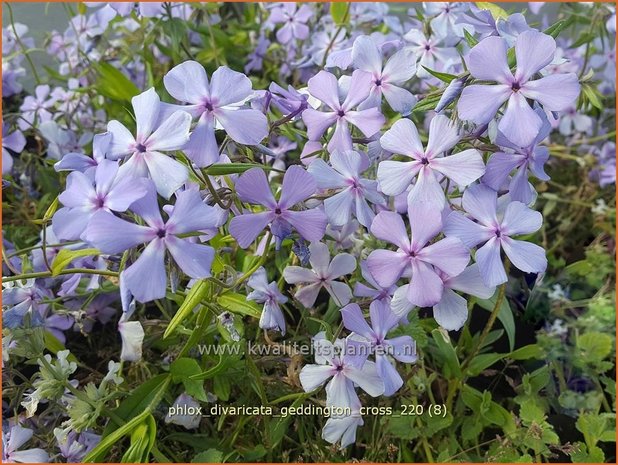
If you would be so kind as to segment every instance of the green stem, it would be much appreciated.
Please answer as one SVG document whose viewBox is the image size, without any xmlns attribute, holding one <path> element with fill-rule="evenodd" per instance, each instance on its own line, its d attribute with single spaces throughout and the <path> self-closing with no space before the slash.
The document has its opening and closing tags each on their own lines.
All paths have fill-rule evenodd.
<svg viewBox="0 0 618 465">
<path fill-rule="evenodd" d="M 69 269 L 60 271 L 57 275 L 79 274 L 88 274 L 110 276 L 114 277 L 118 277 L 119 273 L 117 272 L 106 270 L 100 270 L 80 268 L 73 268 Z M 33 273 L 27 273 L 15 276 L 5 277 L 2 278 L 2 283 L 11 282 L 20 280 L 24 279 L 37 278 L 43 278 L 52 277 L 52 272 L 35 272 Z"/>
<path fill-rule="evenodd" d="M 34 64 L 32 60 L 29 55 L 29 50 L 27 50 L 18 34 L 16 30 L 14 21 L 12 8 L 10 4 L 6 3 L 7 8 L 9 12 L 9 16 L 12 29 L 15 35 L 15 39 L 17 43 L 20 47 L 28 62 L 31 68 L 33 76 L 35 79 L 37 85 L 41 85 L 41 81 Z"/>
<path fill-rule="evenodd" d="M 492 328 L 497 318 L 505 296 L 506 290 L 506 282 L 499 287 L 497 299 L 488 321 L 487 322 L 480 336 L 474 349 L 464 361 L 462 365 L 462 372 L 467 367 L 472 360 L 478 353 L 482 347 L 482 345 Z"/>
</svg>

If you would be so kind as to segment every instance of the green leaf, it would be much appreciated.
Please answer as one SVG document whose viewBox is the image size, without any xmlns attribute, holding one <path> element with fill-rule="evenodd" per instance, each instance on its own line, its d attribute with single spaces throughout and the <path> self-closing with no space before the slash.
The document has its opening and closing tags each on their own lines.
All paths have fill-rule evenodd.
<svg viewBox="0 0 618 465">
<path fill-rule="evenodd" d="M 228 292 L 218 297 L 217 302 L 219 305 L 232 312 L 237 314 L 251 316 L 255 318 L 260 318 L 262 311 L 258 304 L 245 298 L 247 297 L 241 294 Z"/>
<path fill-rule="evenodd" d="M 476 6 L 480 9 L 487 10 L 491 13 L 495 20 L 508 18 L 508 13 L 504 9 L 497 5 L 493 3 L 487 2 L 475 2 Z"/>
<path fill-rule="evenodd" d="M 498 361 L 504 358 L 504 357 L 509 354 L 490 353 L 488 354 L 481 354 L 476 356 L 470 363 L 467 371 L 470 376 L 477 376 L 484 370 Z"/>
<path fill-rule="evenodd" d="M 172 376 L 172 380 L 177 383 L 182 383 L 187 393 L 192 396 L 201 401 L 207 402 L 207 396 L 202 382 L 191 378 L 192 376 L 199 375 L 202 371 L 201 367 L 195 359 L 191 358 L 178 358 L 170 365 L 170 373 Z"/>
<path fill-rule="evenodd" d="M 544 33 L 550 35 L 554 38 L 557 38 L 560 33 L 569 26 L 574 23 L 575 19 L 575 15 L 571 15 L 568 19 L 559 21 L 555 23 L 544 31 Z"/>
<path fill-rule="evenodd" d="M 470 47 L 473 47 L 479 43 L 478 39 L 477 39 L 465 29 L 464 30 L 464 35 L 467 42 Z"/>
<path fill-rule="evenodd" d="M 569 48 L 574 49 L 581 47 L 581 46 L 591 42 L 597 37 L 597 35 L 589 32 L 583 32 L 578 38 Z"/>
<path fill-rule="evenodd" d="M 587 363 L 593 363 L 603 361 L 612 351 L 612 338 L 607 334 L 595 332 L 589 332 L 577 337 L 576 346 L 579 352 L 579 357 Z"/>
<path fill-rule="evenodd" d="M 194 456 L 191 462 L 194 463 L 222 463 L 223 459 L 223 453 L 215 449 L 208 449 L 208 450 L 201 452 Z"/>
<path fill-rule="evenodd" d="M 340 26 L 348 22 L 349 16 L 350 3 L 338 2 L 332 2 L 330 5 L 330 12 L 333 20 L 336 25 Z"/>
<path fill-rule="evenodd" d="M 422 65 L 425 70 L 435 77 L 446 83 L 450 83 L 453 80 L 457 78 L 457 76 L 451 74 L 439 72 L 426 67 L 426 66 Z"/>
<path fill-rule="evenodd" d="M 506 296 L 502 301 L 498 314 L 498 318 L 502 324 L 507 334 L 511 351 L 513 350 L 515 341 L 515 324 L 512 312 Z M 484 300 L 480 300 L 477 302 L 479 306 L 491 312 L 495 306 L 498 293 L 497 293 L 490 299 Z"/>
<path fill-rule="evenodd" d="M 603 110 L 604 107 L 602 102 L 602 98 L 599 93 L 598 90 L 589 83 L 584 83 L 581 87 L 583 93 L 587 100 L 595 107 L 600 110 Z"/>
<path fill-rule="evenodd" d="M 214 164 L 203 170 L 204 173 L 210 175 L 228 175 L 232 174 L 243 173 L 248 170 L 252 168 L 260 168 L 266 170 L 274 170 L 270 166 L 252 163 L 224 163 L 222 164 Z"/>
<path fill-rule="evenodd" d="M 460 363 L 454 348 L 451 343 L 450 339 L 447 334 L 438 328 L 432 331 L 432 335 L 442 359 L 445 365 L 444 368 L 444 375 L 448 378 L 457 378 L 461 377 L 461 370 Z"/>
<path fill-rule="evenodd" d="M 209 291 L 210 285 L 208 281 L 204 280 L 198 280 L 193 286 L 180 307 L 168 325 L 163 335 L 164 339 L 169 336 L 180 323 L 189 316 L 195 307 L 199 304 Z"/>
<path fill-rule="evenodd" d="M 61 249 L 56 256 L 53 261 L 51 265 L 51 270 L 52 276 L 57 276 L 63 270 L 75 259 L 81 257 L 87 256 L 91 256 L 100 255 L 100 250 L 93 248 L 86 249 L 73 250 L 65 249 Z"/>
<path fill-rule="evenodd" d="M 131 441 L 129 447 L 122 458 L 122 463 L 145 463 L 149 462 L 149 458 L 150 452 L 156 441 L 156 422 L 151 414 L 146 417 L 144 422 L 136 427 L 131 434 Z"/>
<path fill-rule="evenodd" d="M 535 359 L 539 360 L 544 358 L 546 354 L 542 347 L 537 344 L 532 344 L 521 347 L 512 352 L 508 355 L 510 359 L 517 360 L 522 360 Z"/>
<path fill-rule="evenodd" d="M 125 424 L 108 435 L 103 437 L 99 443 L 83 458 L 84 462 L 102 462 L 108 450 L 125 436 L 129 434 L 151 415 L 148 410 L 144 410 L 144 411 Z"/>
<path fill-rule="evenodd" d="M 119 101 L 130 101 L 134 96 L 138 95 L 140 91 L 131 80 L 122 73 L 115 67 L 108 63 L 94 63 L 94 66 L 99 76 L 98 76 L 96 88 L 101 95 Z"/>
<path fill-rule="evenodd" d="M 127 421 L 135 416 L 140 412 L 147 411 L 152 411 L 159 403 L 163 397 L 171 380 L 171 376 L 166 373 L 154 377 L 133 390 L 129 397 L 123 400 L 118 408 L 113 411 L 114 415 L 106 427 L 103 433 L 103 437 L 105 437 L 113 432 L 115 427 L 122 426 L 119 424 L 113 419 L 118 418 Z"/>
</svg>

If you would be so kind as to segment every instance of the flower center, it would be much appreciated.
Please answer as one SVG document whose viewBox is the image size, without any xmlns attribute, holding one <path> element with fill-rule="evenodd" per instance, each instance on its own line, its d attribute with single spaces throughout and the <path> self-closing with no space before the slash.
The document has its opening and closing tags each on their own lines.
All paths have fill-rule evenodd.
<svg viewBox="0 0 618 465">
<path fill-rule="evenodd" d="M 339 372 L 343 371 L 343 367 L 342 365 L 338 365 L 336 368 L 336 371 Z"/>
<path fill-rule="evenodd" d="M 429 161 L 427 157 L 422 157 L 420 162 L 422 163 L 420 164 L 427 166 L 425 165 L 429 165 Z"/>
<path fill-rule="evenodd" d="M 382 85 L 382 80 L 381 78 L 377 78 L 375 82 L 375 85 L 379 87 L 380 86 Z"/>
<path fill-rule="evenodd" d="M 513 82 L 512 85 L 512 90 L 515 92 L 519 91 L 520 89 L 521 88 L 519 83 L 517 82 Z"/>
<path fill-rule="evenodd" d="M 142 153 L 146 152 L 147 150 L 146 146 L 141 143 L 138 143 L 135 148 L 137 152 Z"/>
<path fill-rule="evenodd" d="M 340 118 L 341 117 L 345 116 L 345 111 L 343 109 L 339 109 L 341 110 L 338 110 L 337 114 Z"/>
<path fill-rule="evenodd" d="M 162 238 L 164 238 L 166 236 L 166 232 L 165 229 L 161 228 L 157 230 L 157 237 Z"/>
<path fill-rule="evenodd" d="M 275 214 L 280 215 L 282 212 L 280 208 L 278 207 L 277 207 L 274 212 Z"/>
</svg>

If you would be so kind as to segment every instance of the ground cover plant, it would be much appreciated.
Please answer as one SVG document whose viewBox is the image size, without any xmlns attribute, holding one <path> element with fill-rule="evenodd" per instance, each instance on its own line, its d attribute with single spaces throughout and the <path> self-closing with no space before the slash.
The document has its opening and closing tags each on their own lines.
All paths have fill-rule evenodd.
<svg viewBox="0 0 618 465">
<path fill-rule="evenodd" d="M 345 462 L 615 462 L 615 9 L 613 4 L 371 3 L 127 3 L 49 4 L 66 16 L 62 27 L 34 40 L 32 25 L 20 23 L 17 5 L 3 4 L 2 119 L 2 267 L 2 457 L 5 462 Z"/>
</svg>

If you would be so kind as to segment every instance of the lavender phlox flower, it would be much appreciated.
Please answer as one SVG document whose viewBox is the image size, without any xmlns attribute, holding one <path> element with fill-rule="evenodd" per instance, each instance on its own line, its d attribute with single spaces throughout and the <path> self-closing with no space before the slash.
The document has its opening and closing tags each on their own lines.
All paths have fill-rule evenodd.
<svg viewBox="0 0 618 465">
<path fill-rule="evenodd" d="M 551 36 L 535 31 L 525 31 L 518 35 L 515 46 L 515 53 L 517 64 L 515 74 L 511 73 L 507 61 L 507 44 L 504 39 L 497 37 L 489 37 L 483 40 L 470 51 L 466 58 L 468 69 L 474 78 L 484 81 L 495 81 L 493 85 L 477 84 L 467 86 L 463 91 L 457 106 L 459 115 L 462 119 L 472 121 L 480 125 L 488 123 L 495 115 L 504 102 L 509 101 L 506 110 L 498 125 L 501 132 L 514 143 L 523 147 L 530 145 L 538 133 L 543 123 L 540 117 L 534 111 L 526 99 L 535 100 L 541 104 L 546 111 L 561 111 L 567 109 L 577 98 L 580 88 L 576 74 L 571 73 L 550 75 L 534 80 L 533 77 L 554 59 L 556 44 Z"/>
<path fill-rule="evenodd" d="M 286 331 L 285 318 L 279 304 L 286 303 L 288 299 L 279 291 L 276 280 L 268 284 L 266 270 L 261 266 L 247 281 L 247 286 L 253 290 L 247 296 L 247 300 L 251 300 L 264 304 L 259 323 L 259 327 L 263 329 L 272 329 L 279 330 L 284 336 Z"/>
<path fill-rule="evenodd" d="M 356 282 L 353 291 L 353 295 L 357 297 L 369 298 L 373 300 L 379 300 L 389 302 L 392 296 L 398 288 L 394 284 L 392 285 L 383 287 L 375 280 L 367 265 L 367 261 L 360 262 L 361 273 L 363 278 L 371 287 L 359 281 Z"/>
<path fill-rule="evenodd" d="M 382 148 L 396 154 L 403 155 L 412 159 L 408 162 L 390 160 L 382 161 L 379 165 L 377 175 L 381 191 L 388 195 L 394 196 L 404 192 L 416 177 L 416 181 L 409 194 L 408 201 L 413 202 L 418 200 L 432 204 L 437 208 L 444 208 L 446 201 L 443 188 L 440 184 L 443 175 L 462 187 L 468 185 L 483 175 L 485 168 L 481 154 L 475 149 L 469 149 L 447 156 L 442 156 L 445 152 L 450 151 L 459 141 L 461 137 L 456 126 L 445 115 L 437 115 L 430 122 L 428 146 L 423 147 L 417 128 L 410 119 L 400 119 L 380 138 Z"/>
<path fill-rule="evenodd" d="M 363 110 L 352 110 L 366 99 L 370 92 L 371 80 L 371 74 L 360 70 L 355 70 L 351 78 L 345 98 L 341 102 L 339 83 L 334 75 L 326 71 L 321 71 L 309 80 L 308 85 L 310 94 L 320 100 L 330 111 L 322 112 L 309 107 L 303 112 L 302 117 L 307 127 L 307 134 L 309 139 L 314 141 L 319 139 L 329 127 L 335 125 L 335 129 L 327 147 L 330 152 L 339 151 L 352 150 L 352 138 L 349 125 L 356 126 L 366 137 L 370 137 L 380 130 L 385 121 L 384 117 L 377 108 L 370 108 Z"/>
<path fill-rule="evenodd" d="M 333 299 L 336 305 L 341 306 L 347 305 L 352 297 L 352 293 L 348 285 L 344 282 L 337 280 L 344 276 L 353 273 L 356 268 L 356 259 L 348 253 L 337 254 L 331 261 L 328 246 L 320 242 L 313 242 L 309 247 L 311 269 L 294 266 L 288 266 L 284 269 L 283 276 L 286 281 L 291 284 L 307 284 L 298 288 L 294 296 L 299 301 L 306 307 L 310 308 L 314 305 L 319 293 L 322 288 L 326 289 Z"/>
<path fill-rule="evenodd" d="M 89 221 L 97 211 L 118 212 L 124 212 L 137 200 L 147 194 L 147 182 L 143 179 L 135 179 L 129 176 L 119 176 L 119 167 L 118 162 L 103 159 L 88 175 L 78 171 L 73 171 L 67 178 L 67 187 L 58 197 L 64 206 L 55 213 L 52 222 L 55 234 L 59 239 L 74 240 L 79 238 L 84 231 Z"/>
<path fill-rule="evenodd" d="M 536 199 L 536 192 L 528 180 L 529 174 L 534 175 L 538 180 L 547 181 L 551 178 L 544 172 L 544 166 L 549 158 L 549 151 L 547 147 L 538 145 L 550 134 L 551 126 L 543 111 L 539 108 L 536 113 L 545 121 L 537 136 L 529 147 L 518 147 L 510 141 L 499 131 L 495 143 L 503 149 L 503 151 L 493 153 L 489 158 L 486 168 L 486 172 L 482 178 L 482 182 L 486 185 L 497 191 L 504 188 L 511 172 L 516 171 L 508 183 L 508 191 L 511 199 L 522 202 L 528 205 Z"/>
<path fill-rule="evenodd" d="M 272 8 L 268 21 L 273 24 L 284 24 L 278 29 L 276 33 L 277 40 L 282 44 L 286 44 L 294 39 L 301 40 L 305 40 L 309 35 L 309 28 L 306 23 L 310 20 L 313 15 L 313 10 L 309 4 L 283 3 Z"/>
<path fill-rule="evenodd" d="M 50 86 L 46 85 L 38 85 L 35 89 L 35 94 L 26 96 L 20 108 L 20 117 L 18 121 L 19 129 L 26 130 L 32 127 L 51 120 L 53 115 L 51 111 L 56 101 L 50 94 L 51 91 Z"/>
<path fill-rule="evenodd" d="M 459 60 L 459 56 L 456 49 L 453 47 L 444 46 L 442 40 L 433 36 L 426 36 L 421 30 L 413 29 L 404 35 L 404 39 L 409 43 L 404 48 L 415 53 L 418 60 L 416 68 L 418 77 L 426 79 L 432 78 L 431 74 L 424 68 L 428 68 L 435 71 L 448 72 Z"/>
<path fill-rule="evenodd" d="M 112 134 L 108 132 L 94 135 L 92 143 L 93 147 L 91 157 L 80 152 L 73 152 L 65 153 L 60 160 L 54 164 L 55 171 L 77 171 L 85 173 L 94 169 L 104 160 L 112 139 Z"/>
<path fill-rule="evenodd" d="M 219 150 L 215 136 L 215 128 L 223 128 L 231 139 L 241 144 L 255 145 L 261 142 L 268 134 L 267 120 L 265 115 L 257 110 L 242 107 L 253 95 L 252 84 L 248 77 L 225 66 L 221 66 L 213 73 L 210 81 L 202 65 L 194 61 L 187 61 L 172 68 L 164 77 L 165 88 L 174 98 L 189 105 L 171 107 L 187 110 L 198 122 L 189 141 L 183 150 L 197 166 L 207 166 L 216 162 L 219 156 Z"/>
<path fill-rule="evenodd" d="M 361 178 L 361 173 L 369 168 L 369 160 L 366 154 L 353 151 L 336 151 L 330 155 L 331 166 L 321 159 L 317 159 L 309 166 L 308 170 L 313 176 L 319 189 L 336 189 L 340 191 L 324 201 L 325 211 L 331 224 L 335 226 L 342 226 L 348 223 L 353 216 L 364 226 L 369 227 L 375 215 L 367 201 L 376 204 L 385 204 L 384 198 L 377 190 L 377 181 Z"/>
<path fill-rule="evenodd" d="M 193 242 L 188 238 L 178 237 L 181 235 L 220 226 L 225 219 L 220 213 L 220 209 L 206 205 L 202 200 L 197 190 L 189 189 L 178 193 L 173 211 L 167 220 L 163 222 L 152 183 L 146 195 L 132 204 L 131 209 L 146 221 L 146 226 L 134 224 L 119 218 L 106 211 L 98 211 L 91 219 L 83 237 L 91 244 L 105 253 L 116 254 L 135 247 L 140 244 L 147 244 L 139 258 L 123 271 L 123 277 L 130 292 L 141 303 L 166 296 L 166 272 L 164 263 L 165 251 L 169 251 L 174 260 L 183 272 L 192 278 L 206 278 L 211 275 L 210 270 L 214 255 L 214 249 L 209 246 Z M 143 279 L 147 274 L 150 279 Z"/>
<path fill-rule="evenodd" d="M 497 192 L 481 183 L 468 189 L 463 194 L 462 205 L 469 217 L 459 212 L 451 212 L 445 223 L 444 232 L 447 237 L 457 237 L 468 247 L 482 246 L 477 248 L 475 258 L 485 285 L 490 287 L 504 283 L 508 279 L 500 256 L 503 249 L 513 266 L 527 273 L 543 273 L 548 265 L 544 248 L 530 242 L 512 239 L 512 236 L 532 234 L 542 226 L 542 215 L 518 201 L 508 202 L 498 211 Z"/>
<path fill-rule="evenodd" d="M 381 211 L 372 222 L 371 231 L 375 237 L 398 247 L 396 251 L 381 249 L 373 250 L 367 259 L 368 269 L 378 284 L 383 287 L 388 287 L 396 283 L 405 272 L 411 274 L 411 281 L 406 295 L 409 301 L 415 305 L 423 307 L 432 306 L 441 301 L 443 290 L 443 283 L 438 274 L 439 270 L 455 277 L 464 270 L 470 259 L 469 252 L 461 241 L 451 237 L 444 238 L 432 244 L 428 243 L 442 231 L 441 212 L 430 204 L 421 202 L 410 203 L 408 209 L 408 217 L 410 224 L 411 236 L 407 231 L 402 217 L 397 212 Z"/>
<path fill-rule="evenodd" d="M 13 159 L 9 150 L 18 155 L 22 152 L 26 144 L 26 139 L 20 130 L 17 129 L 11 133 L 10 131 L 8 123 L 2 122 L 2 173 L 3 175 L 11 172 L 13 164 Z"/>
<path fill-rule="evenodd" d="M 289 167 L 284 176 L 279 200 L 275 200 L 264 172 L 261 168 L 252 168 L 241 175 L 234 186 L 241 201 L 264 206 L 267 210 L 259 213 L 244 213 L 233 218 L 230 224 L 230 233 L 237 241 L 240 247 L 247 248 L 267 225 L 270 225 L 270 231 L 277 239 L 278 244 L 291 234 L 293 228 L 305 239 L 309 241 L 318 241 L 323 237 L 327 221 L 325 214 L 318 208 L 303 210 L 292 210 L 293 207 L 301 203 L 314 194 L 317 188 L 312 176 L 299 165 Z"/>
<path fill-rule="evenodd" d="M 356 68 L 371 73 L 372 79 L 370 92 L 368 98 L 357 107 L 361 110 L 373 107 L 381 108 L 382 94 L 391 108 L 403 115 L 408 115 L 418 100 L 411 92 L 400 86 L 416 74 L 416 62 L 413 52 L 408 49 L 399 50 L 388 59 L 384 65 L 382 63 L 383 59 L 381 50 L 369 36 L 360 36 L 355 40 L 352 52 L 353 63 Z"/>
<path fill-rule="evenodd" d="M 42 449 L 38 448 L 18 450 L 33 437 L 33 430 L 24 428 L 16 423 L 9 429 L 2 427 L 2 462 L 7 463 L 46 463 L 50 460 L 48 453 Z"/>
<path fill-rule="evenodd" d="M 391 310 L 388 303 L 376 299 L 370 306 L 371 327 L 366 321 L 359 306 L 353 303 L 341 309 L 344 326 L 353 333 L 348 338 L 348 347 L 354 347 L 362 357 L 365 351 L 375 356 L 377 371 L 384 384 L 384 396 L 392 396 L 403 384 L 403 380 L 393 364 L 389 359 L 391 357 L 401 362 L 408 363 L 414 363 L 417 358 L 415 341 L 409 336 L 405 335 L 388 339 L 386 334 L 398 325 L 400 317 Z"/>
<path fill-rule="evenodd" d="M 183 110 L 175 111 L 160 123 L 161 105 L 160 100 L 154 89 L 154 87 L 131 99 L 136 121 L 137 128 L 135 137 L 121 122 L 113 120 L 108 123 L 107 129 L 112 135 L 112 140 L 106 156 L 112 160 L 125 159 L 119 171 L 119 176 L 150 177 L 153 181 L 159 194 L 167 199 L 188 179 L 188 170 L 184 165 L 163 153 L 182 149 L 189 139 L 189 133 L 191 121 L 191 115 Z"/>
<path fill-rule="evenodd" d="M 308 364 L 303 367 L 299 376 L 301 384 L 306 393 L 313 391 L 328 381 L 326 388 L 327 398 L 326 402 L 328 407 L 352 407 L 358 403 L 358 396 L 355 391 L 355 384 L 374 398 L 384 393 L 384 384 L 377 371 L 375 363 L 360 358 L 347 355 L 346 341 L 339 339 L 332 343 L 325 338 L 324 333 L 318 333 L 313 339 L 316 364 Z"/>
<path fill-rule="evenodd" d="M 440 271 L 438 273 L 443 282 L 444 290 L 441 300 L 433 307 L 433 314 L 436 322 L 443 328 L 452 332 L 462 328 L 468 316 L 468 304 L 466 299 L 456 292 L 472 295 L 481 299 L 489 299 L 495 292 L 495 286 L 489 287 L 484 284 L 477 263 L 469 266 L 459 275 L 452 277 Z M 401 319 L 406 319 L 408 314 L 414 307 L 406 298 L 408 284 L 397 289 L 391 301 L 391 308 Z"/>
</svg>

